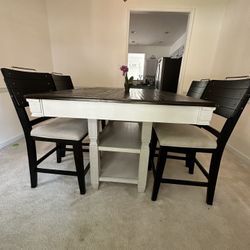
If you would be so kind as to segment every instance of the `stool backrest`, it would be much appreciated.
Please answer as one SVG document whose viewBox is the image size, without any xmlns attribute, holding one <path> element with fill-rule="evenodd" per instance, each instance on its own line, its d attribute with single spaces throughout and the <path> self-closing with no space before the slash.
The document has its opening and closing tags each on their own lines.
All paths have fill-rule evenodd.
<svg viewBox="0 0 250 250">
<path fill-rule="evenodd" d="M 52 78 L 53 78 L 56 89 L 57 90 L 61 90 L 74 89 L 73 83 L 70 76 L 68 75 L 62 75 L 56 74 L 52 74 Z"/>
<path fill-rule="evenodd" d="M 196 80 L 192 81 L 192 82 L 188 91 L 187 96 L 193 97 L 199 99 L 200 99 L 205 89 L 206 88 L 209 81 L 208 79 L 203 79 L 205 80 L 195 81 Z"/>
<path fill-rule="evenodd" d="M 25 136 L 29 136 L 32 126 L 39 122 L 47 118 L 40 118 L 30 121 L 27 113 L 25 107 L 27 107 L 28 103 L 26 100 L 25 95 L 33 93 L 37 93 L 53 91 L 55 90 L 55 86 L 51 74 L 16 70 L 6 68 L 2 68 L 1 71 L 4 77 L 5 82 L 18 116 L 24 131 Z"/>
<path fill-rule="evenodd" d="M 215 129 L 207 127 L 207 131 L 208 130 L 217 136 L 218 148 L 220 145 L 223 150 L 241 114 L 249 99 L 250 95 L 250 78 L 246 79 L 230 80 L 213 80 L 209 82 L 201 98 L 207 100 L 211 101 L 215 103 L 217 108 L 214 113 L 223 117 L 227 119 L 222 129 L 219 133 L 214 131 Z"/>
<path fill-rule="evenodd" d="M 28 94 L 35 93 L 47 92 L 55 90 L 55 86 L 52 78 L 50 74 L 46 73 L 42 73 L 23 71 L 15 70 L 11 69 L 3 68 L 1 70 L 8 90 L 10 94 L 15 106 L 20 107 L 24 107 L 28 106 L 28 104 L 24 96 Z"/>
<path fill-rule="evenodd" d="M 217 106 L 216 110 L 213 112 L 226 118 L 230 118 L 236 116 L 239 112 L 243 110 L 249 99 L 249 95 L 250 79 L 226 80 L 213 80 L 209 82 L 201 98 L 207 100 L 215 102 Z"/>
</svg>

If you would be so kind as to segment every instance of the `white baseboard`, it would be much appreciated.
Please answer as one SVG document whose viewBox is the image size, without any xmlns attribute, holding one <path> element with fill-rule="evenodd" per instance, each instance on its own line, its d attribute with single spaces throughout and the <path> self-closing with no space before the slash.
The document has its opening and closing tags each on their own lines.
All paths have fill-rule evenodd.
<svg viewBox="0 0 250 250">
<path fill-rule="evenodd" d="M 250 157 L 241 152 L 237 149 L 231 145 L 229 144 L 227 144 L 226 148 L 231 152 L 239 157 L 245 162 L 249 164 L 250 164 Z"/>
<path fill-rule="evenodd" d="M 5 148 L 3 147 L 9 146 L 9 145 L 14 143 L 23 137 L 24 137 L 23 133 L 22 133 L 20 134 L 19 134 L 7 140 L 0 144 L 0 149 Z"/>
</svg>

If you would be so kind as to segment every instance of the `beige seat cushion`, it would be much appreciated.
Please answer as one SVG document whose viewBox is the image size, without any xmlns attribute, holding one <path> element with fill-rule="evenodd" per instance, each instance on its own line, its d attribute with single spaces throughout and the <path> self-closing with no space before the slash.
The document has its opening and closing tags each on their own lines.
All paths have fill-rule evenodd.
<svg viewBox="0 0 250 250">
<path fill-rule="evenodd" d="M 179 147 L 198 148 L 206 148 L 213 149 L 217 147 L 217 145 L 216 138 L 210 134 L 210 133 L 205 130 L 193 125 L 179 124 L 161 124 L 159 123 L 154 125 L 154 128 L 161 146 Z"/>
<path fill-rule="evenodd" d="M 32 129 L 31 134 L 31 136 L 38 137 L 56 139 L 79 141 L 87 132 L 88 131 L 87 126 L 87 121 L 86 119 L 82 119 L 60 118 L 54 118 L 42 123 L 36 127 Z"/>
</svg>

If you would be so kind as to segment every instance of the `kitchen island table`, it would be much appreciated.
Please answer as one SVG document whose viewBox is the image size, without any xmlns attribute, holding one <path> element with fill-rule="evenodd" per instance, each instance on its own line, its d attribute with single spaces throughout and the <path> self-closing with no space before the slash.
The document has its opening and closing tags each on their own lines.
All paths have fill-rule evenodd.
<svg viewBox="0 0 250 250">
<path fill-rule="evenodd" d="M 152 89 L 130 89 L 129 94 L 125 94 L 124 89 L 114 88 L 80 88 L 71 90 L 57 91 L 46 93 L 34 94 L 30 94 L 26 97 L 29 104 L 32 116 L 41 117 L 83 118 L 88 119 L 88 125 L 90 144 L 90 164 L 91 184 L 96 190 L 99 186 L 99 182 L 116 182 L 138 184 L 138 192 L 144 192 L 146 187 L 148 167 L 149 149 L 152 127 L 153 123 L 175 123 L 188 124 L 209 125 L 215 105 L 213 103 L 203 100 Z M 98 120 L 106 120 L 110 121 L 102 132 L 99 131 Z"/>
</svg>

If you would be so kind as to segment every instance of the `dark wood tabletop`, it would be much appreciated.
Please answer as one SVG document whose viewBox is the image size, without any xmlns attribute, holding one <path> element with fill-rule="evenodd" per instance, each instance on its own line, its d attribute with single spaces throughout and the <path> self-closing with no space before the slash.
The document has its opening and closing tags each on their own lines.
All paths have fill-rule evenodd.
<svg viewBox="0 0 250 250">
<path fill-rule="evenodd" d="M 96 88 L 80 88 L 69 90 L 56 91 L 44 93 L 39 93 L 26 95 L 25 97 L 31 99 L 50 99 L 55 100 L 94 101 L 105 102 L 124 103 L 147 104 L 172 105 L 194 106 L 215 107 L 214 103 L 212 102 L 181 95 L 179 95 L 169 92 L 161 91 L 154 89 L 138 89 L 134 88 L 130 89 L 129 94 L 125 94 L 124 89 L 120 88 L 104 88 L 98 87 Z"/>
</svg>

